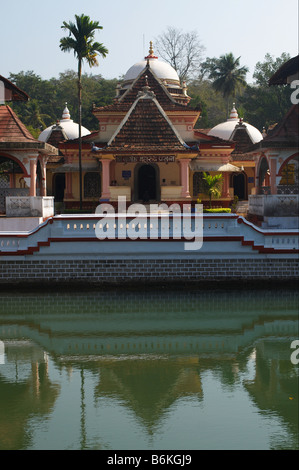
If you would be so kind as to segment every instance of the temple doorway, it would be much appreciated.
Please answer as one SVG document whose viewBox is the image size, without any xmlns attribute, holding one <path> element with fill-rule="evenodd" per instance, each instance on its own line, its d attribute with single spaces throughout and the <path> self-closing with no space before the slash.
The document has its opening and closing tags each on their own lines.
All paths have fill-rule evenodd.
<svg viewBox="0 0 299 470">
<path fill-rule="evenodd" d="M 151 201 L 155 201 L 159 199 L 158 190 L 157 186 L 159 181 L 157 177 L 157 173 L 158 171 L 156 165 L 148 164 L 141 164 L 137 169 L 137 200 L 144 202 L 142 203 L 147 203 Z"/>
<path fill-rule="evenodd" d="M 242 173 L 235 173 L 237 174 L 233 174 L 233 181 L 234 195 L 238 197 L 239 200 L 244 200 L 247 198 L 246 185 L 246 176 Z"/>
<path fill-rule="evenodd" d="M 54 196 L 55 202 L 63 202 L 64 198 L 65 186 L 65 173 L 59 173 L 54 176 Z"/>
</svg>

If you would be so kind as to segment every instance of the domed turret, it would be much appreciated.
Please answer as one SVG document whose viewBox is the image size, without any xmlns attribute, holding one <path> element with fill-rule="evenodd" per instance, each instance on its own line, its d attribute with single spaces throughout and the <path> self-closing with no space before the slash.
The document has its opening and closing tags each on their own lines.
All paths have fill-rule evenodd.
<svg viewBox="0 0 299 470">
<path fill-rule="evenodd" d="M 49 127 L 42 131 L 38 138 L 38 140 L 45 142 L 49 142 L 49 141 L 54 130 L 60 130 L 65 138 L 69 140 L 77 139 L 79 136 L 79 124 L 75 123 L 70 117 L 70 113 L 66 102 L 65 107 L 62 114 L 62 119 L 56 123 L 56 125 L 49 126 Z M 82 137 L 91 133 L 89 130 L 82 126 L 81 127 L 81 133 Z"/>
<path fill-rule="evenodd" d="M 235 107 L 235 103 L 233 103 L 233 107 L 230 114 L 229 118 L 224 122 L 217 125 L 211 129 L 208 133 L 208 135 L 218 137 L 224 140 L 233 140 L 233 134 L 237 126 L 239 125 L 240 121 L 237 111 Z M 253 144 L 257 143 L 263 139 L 263 137 L 261 133 L 258 129 L 251 125 L 247 123 L 242 121 L 242 126 L 245 126 L 248 134 Z"/>
</svg>

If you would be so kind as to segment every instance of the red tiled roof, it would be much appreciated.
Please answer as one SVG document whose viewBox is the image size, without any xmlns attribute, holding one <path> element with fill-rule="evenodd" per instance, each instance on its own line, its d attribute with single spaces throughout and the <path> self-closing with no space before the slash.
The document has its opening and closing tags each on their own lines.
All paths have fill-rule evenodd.
<svg viewBox="0 0 299 470">
<path fill-rule="evenodd" d="M 273 140 L 280 140 L 285 139 L 289 140 L 294 139 L 298 140 L 299 132 L 299 105 L 297 104 L 291 107 L 288 112 L 285 116 L 280 123 L 279 123 L 268 133 L 267 137 L 265 137 L 264 141 Z"/>
<path fill-rule="evenodd" d="M 276 125 L 271 131 L 268 131 L 268 135 L 263 139 L 252 147 L 250 150 L 254 150 L 258 148 L 268 148 L 272 147 L 279 148 L 292 148 L 294 147 L 298 149 L 299 141 L 299 104 L 297 104 L 292 106 L 286 115 L 281 122 Z"/>
<path fill-rule="evenodd" d="M 0 142 L 37 142 L 31 134 L 17 116 L 11 108 L 7 105 L 2 105 L 0 108 Z"/>
<path fill-rule="evenodd" d="M 120 98 L 116 99 L 113 104 L 101 107 L 94 108 L 93 112 L 102 111 L 128 111 L 136 99 L 140 91 L 144 86 L 148 85 L 155 94 L 158 101 L 165 111 L 174 110 L 189 110 L 186 105 L 176 102 L 161 82 L 157 78 L 152 70 L 146 67 L 140 75 L 136 79 L 131 86 Z"/>
<path fill-rule="evenodd" d="M 147 151 L 185 152 L 185 148 L 180 138 L 174 128 L 156 99 L 147 95 L 139 96 L 124 119 L 117 133 L 108 144 L 106 151 L 128 151 L 132 152 Z"/>
</svg>

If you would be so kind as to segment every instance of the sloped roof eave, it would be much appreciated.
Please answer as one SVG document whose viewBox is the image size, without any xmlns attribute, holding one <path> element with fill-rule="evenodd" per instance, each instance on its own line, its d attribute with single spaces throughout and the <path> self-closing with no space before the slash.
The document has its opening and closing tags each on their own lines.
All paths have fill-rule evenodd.
<svg viewBox="0 0 299 470">
<path fill-rule="evenodd" d="M 19 88 L 14 84 L 6 78 L 1 75 L 0 76 L 0 82 L 1 80 L 4 84 L 5 88 L 6 88 L 12 91 L 14 94 L 15 99 L 12 99 L 12 101 L 29 101 L 30 98 L 29 98 L 28 94 Z"/>
<path fill-rule="evenodd" d="M 26 142 L 20 141 L 0 141 L 0 149 L 3 150 L 5 149 L 10 150 L 35 150 L 41 153 L 43 153 L 49 155 L 58 155 L 58 149 L 55 147 L 49 144 L 43 142 L 35 141 L 30 142 L 30 141 Z"/>
</svg>

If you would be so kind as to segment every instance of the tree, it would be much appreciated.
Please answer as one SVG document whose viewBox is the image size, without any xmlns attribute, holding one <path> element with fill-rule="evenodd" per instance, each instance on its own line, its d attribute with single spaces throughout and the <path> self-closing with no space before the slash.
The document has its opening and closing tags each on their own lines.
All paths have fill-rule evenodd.
<svg viewBox="0 0 299 470">
<path fill-rule="evenodd" d="M 255 83 L 259 86 L 266 87 L 270 86 L 268 84 L 269 80 L 280 67 L 292 57 L 289 54 L 284 52 L 281 56 L 275 59 L 270 53 L 266 54 L 263 62 L 259 62 L 256 64 L 253 76 Z M 277 87 L 274 88 L 277 89 Z"/>
<path fill-rule="evenodd" d="M 60 43 L 60 47 L 63 52 L 73 52 L 78 62 L 78 69 L 77 73 L 78 79 L 78 100 L 79 134 L 79 169 L 80 191 L 80 211 L 82 208 L 82 138 L 81 134 L 82 116 L 82 65 L 85 60 L 91 68 L 98 65 L 97 55 L 101 55 L 104 59 L 109 51 L 101 43 L 94 41 L 94 37 L 96 30 L 104 28 L 96 21 L 91 21 L 89 16 L 83 15 L 75 15 L 76 23 L 70 22 L 69 23 L 63 22 L 62 29 L 69 32 L 69 36 L 61 38 Z"/>
<path fill-rule="evenodd" d="M 212 197 L 216 199 L 220 198 L 221 194 L 222 174 L 210 175 L 204 172 L 203 175 L 203 179 L 205 183 L 204 186 L 204 193 L 208 195 L 209 196 L 210 204 L 210 208 L 212 208 Z"/>
<path fill-rule="evenodd" d="M 189 106 L 191 109 L 198 107 L 201 109 L 201 114 L 199 119 L 195 125 L 195 128 L 208 129 L 213 127 L 223 121 L 223 115 L 226 115 L 226 102 L 220 94 L 214 92 L 211 81 L 198 79 L 196 80 L 192 80 L 188 85 L 188 94 L 191 98 Z"/>
<path fill-rule="evenodd" d="M 198 33 L 195 31 L 185 33 L 178 29 L 173 27 L 168 27 L 166 31 L 155 39 L 155 48 L 162 59 L 169 63 L 177 72 L 181 81 L 189 79 L 198 71 L 203 52 L 205 48 L 201 43 L 198 37 Z"/>
<path fill-rule="evenodd" d="M 12 102 L 10 105 L 22 121 L 29 129 L 34 136 L 38 136 L 42 127 L 52 125 L 62 117 L 62 112 L 66 101 L 70 111 L 71 117 L 75 122 L 78 122 L 78 113 L 77 72 L 73 70 L 67 70 L 59 74 L 58 78 L 53 77 L 48 80 L 42 79 L 31 71 L 23 72 L 25 71 L 10 75 L 9 79 L 28 94 L 30 98 L 30 102 Z M 112 79 L 105 79 L 100 75 L 89 75 L 85 73 L 82 76 L 82 101 L 85 105 L 82 109 L 82 125 L 91 131 L 98 128 L 98 121 L 91 111 L 94 103 L 97 106 L 104 106 L 112 103 L 115 96 L 115 91 L 118 81 L 116 78 Z M 31 122 L 30 113 L 36 113 L 31 105 L 31 101 L 35 101 L 38 105 L 38 111 L 43 123 L 36 121 Z"/>
<path fill-rule="evenodd" d="M 291 105 L 290 99 L 290 95 L 292 91 L 289 86 L 269 86 L 268 81 L 276 71 L 280 68 L 282 64 L 286 62 L 290 59 L 290 55 L 282 52 L 281 56 L 276 59 L 268 53 L 265 56 L 264 61 L 256 64 L 253 76 L 254 80 L 253 85 L 248 85 L 243 96 L 239 100 L 244 105 L 246 120 L 259 129 L 267 128 L 278 122 L 284 117 Z"/>
<path fill-rule="evenodd" d="M 209 58 L 202 64 L 201 69 L 203 73 L 207 73 L 212 82 L 213 88 L 218 92 L 222 94 L 227 103 L 227 116 L 229 111 L 229 100 L 236 97 L 236 94 L 241 92 L 242 88 L 246 88 L 246 74 L 249 69 L 245 66 L 240 66 L 240 57 L 235 58 L 232 53 L 228 53 L 219 57 L 219 59 L 215 58 Z"/>
<path fill-rule="evenodd" d="M 26 103 L 24 123 L 28 126 L 30 126 L 34 129 L 41 131 L 47 127 L 45 120 L 50 121 L 50 116 L 45 113 L 41 113 L 39 104 L 37 100 L 34 99 Z"/>
</svg>

